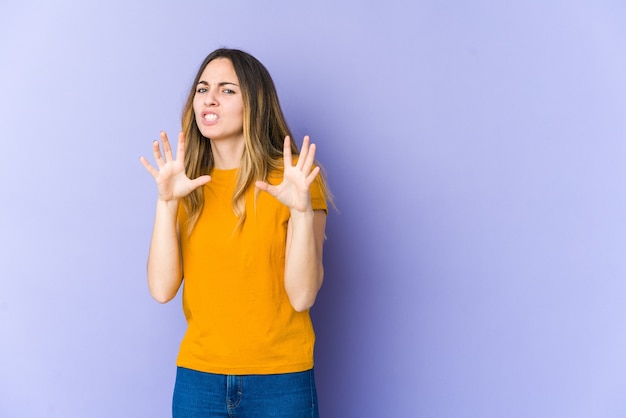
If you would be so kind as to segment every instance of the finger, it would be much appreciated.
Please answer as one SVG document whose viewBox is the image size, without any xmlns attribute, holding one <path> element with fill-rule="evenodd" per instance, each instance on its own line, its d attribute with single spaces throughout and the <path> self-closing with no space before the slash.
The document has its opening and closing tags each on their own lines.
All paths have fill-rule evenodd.
<svg viewBox="0 0 626 418">
<path fill-rule="evenodd" d="M 316 166 L 306 178 L 305 183 L 307 187 L 310 187 L 313 182 L 321 170 L 319 166 Z"/>
<path fill-rule="evenodd" d="M 283 155 L 284 163 L 285 167 L 291 167 L 292 165 L 292 157 L 291 148 L 290 137 L 286 136 L 284 140 L 284 146 Z"/>
<path fill-rule="evenodd" d="M 158 167 L 161 168 L 165 163 L 165 162 L 161 153 L 159 142 L 157 140 L 153 141 L 153 153 L 155 161 Z"/>
<path fill-rule="evenodd" d="M 302 170 L 305 174 L 310 172 L 312 168 L 315 161 L 316 146 L 315 144 L 311 144 L 308 149 L 308 152 L 305 160 L 302 167 Z"/>
<path fill-rule="evenodd" d="M 146 158 L 142 156 L 141 158 L 140 156 L 140 161 L 141 163 L 148 172 L 155 178 L 158 176 L 158 170 L 157 170 L 150 164 Z"/>
<path fill-rule="evenodd" d="M 181 131 L 178 136 L 178 141 L 176 158 L 179 160 L 184 162 L 185 152 L 185 138 L 183 132 Z"/>
<path fill-rule="evenodd" d="M 191 181 L 191 184 L 194 190 L 199 187 L 210 182 L 211 178 L 209 175 L 203 175 Z"/>
<path fill-rule="evenodd" d="M 255 186 L 261 190 L 269 193 L 273 195 L 275 191 L 276 187 L 266 182 L 262 181 L 255 181 Z"/>
<path fill-rule="evenodd" d="M 174 160 L 172 150 L 167 135 L 164 131 L 160 131 L 160 135 L 163 146 L 163 150 L 165 158 L 165 161 L 170 161 Z"/>
<path fill-rule="evenodd" d="M 298 159 L 297 167 L 302 168 L 307 157 L 307 155 L 309 151 L 309 136 L 305 136 L 303 140 L 302 146 L 299 154 Z"/>
<path fill-rule="evenodd" d="M 256 181 L 255 184 L 255 186 L 261 190 L 266 191 L 268 190 L 269 184 L 265 182 L 261 181 Z"/>
</svg>

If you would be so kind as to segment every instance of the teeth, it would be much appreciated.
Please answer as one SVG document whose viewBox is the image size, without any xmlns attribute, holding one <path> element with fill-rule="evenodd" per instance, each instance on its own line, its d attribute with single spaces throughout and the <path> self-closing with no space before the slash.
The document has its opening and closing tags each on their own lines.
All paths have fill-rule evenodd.
<svg viewBox="0 0 626 418">
<path fill-rule="evenodd" d="M 208 121 L 213 121 L 217 119 L 217 115 L 215 114 L 206 114 L 204 118 Z"/>
</svg>

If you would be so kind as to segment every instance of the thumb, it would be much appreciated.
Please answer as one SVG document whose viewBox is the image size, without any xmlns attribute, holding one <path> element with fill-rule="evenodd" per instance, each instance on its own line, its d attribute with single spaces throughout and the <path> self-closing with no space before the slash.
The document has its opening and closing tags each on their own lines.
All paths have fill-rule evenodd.
<svg viewBox="0 0 626 418">
<path fill-rule="evenodd" d="M 256 181 L 255 184 L 255 186 L 261 190 L 265 191 L 269 191 L 268 190 L 270 186 L 269 184 L 263 181 Z"/>
<path fill-rule="evenodd" d="M 191 183 L 193 188 L 194 189 L 210 182 L 211 178 L 209 175 L 204 175 L 192 180 L 191 179 Z"/>
</svg>

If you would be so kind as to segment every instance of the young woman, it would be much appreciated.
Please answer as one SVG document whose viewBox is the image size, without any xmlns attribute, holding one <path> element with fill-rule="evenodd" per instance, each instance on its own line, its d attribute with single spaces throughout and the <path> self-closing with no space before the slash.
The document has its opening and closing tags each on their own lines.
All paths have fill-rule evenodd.
<svg viewBox="0 0 626 418">
<path fill-rule="evenodd" d="M 267 70 L 257 59 L 240 50 L 218 49 L 206 58 L 199 69 L 183 111 L 182 126 L 175 157 L 165 132 L 153 145 L 156 167 L 142 157 L 140 161 L 157 182 L 158 194 L 155 220 L 148 261 L 148 282 L 151 295 L 162 304 L 171 300 L 183 283 L 183 309 L 189 326 L 180 347 L 173 403 L 173 417 L 317 417 L 318 413 L 313 368 L 314 333 L 308 311 L 314 302 L 323 280 L 322 250 L 327 212 L 327 189 L 315 163 L 315 146 L 305 137 L 299 155 L 280 107 L 275 87 Z"/>
</svg>

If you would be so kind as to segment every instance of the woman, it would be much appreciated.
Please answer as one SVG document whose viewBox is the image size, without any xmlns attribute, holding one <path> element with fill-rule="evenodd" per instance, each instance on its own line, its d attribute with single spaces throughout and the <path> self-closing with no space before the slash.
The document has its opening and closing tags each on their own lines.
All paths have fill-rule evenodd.
<svg viewBox="0 0 626 418">
<path fill-rule="evenodd" d="M 151 294 L 161 304 L 172 300 L 183 282 L 183 307 L 188 326 L 178 354 L 173 410 L 174 417 L 218 416 L 318 417 L 313 367 L 314 334 L 308 310 L 313 304 L 323 280 L 322 252 L 327 212 L 327 191 L 318 166 L 314 166 L 315 146 L 305 137 L 299 155 L 281 110 L 273 81 L 264 66 L 252 56 L 239 50 L 217 49 L 206 58 L 198 71 L 183 112 L 182 126 L 175 157 L 165 133 L 161 133 L 163 153 L 157 140 L 153 145 L 156 168 L 142 157 L 141 162 L 156 181 L 158 189 L 156 214 L 148 261 L 148 281 Z"/>
</svg>

